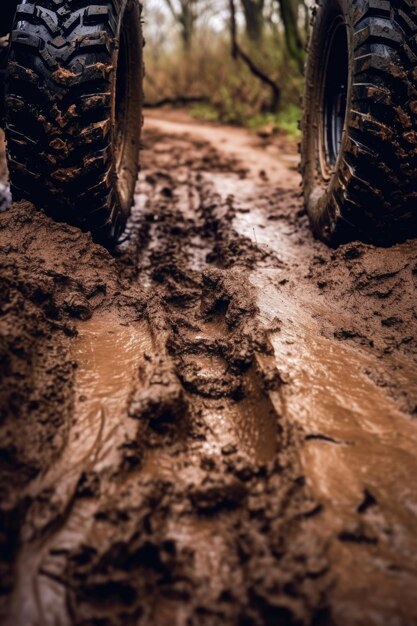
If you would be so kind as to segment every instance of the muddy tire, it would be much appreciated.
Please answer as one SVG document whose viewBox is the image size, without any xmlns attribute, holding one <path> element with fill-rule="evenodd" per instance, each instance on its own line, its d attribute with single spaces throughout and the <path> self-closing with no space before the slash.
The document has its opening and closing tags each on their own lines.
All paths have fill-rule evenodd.
<svg viewBox="0 0 417 626">
<path fill-rule="evenodd" d="M 18 6 L 12 34 L 6 85 L 6 135 L 8 143 L 8 159 L 13 200 L 28 199 L 56 219 L 65 221 L 92 232 L 96 241 L 109 245 L 116 243 L 123 230 L 132 205 L 138 169 L 142 113 L 143 45 L 140 16 L 141 8 L 138 0 L 90 2 L 83 0 L 29 0 Z"/>
<path fill-rule="evenodd" d="M 385 245 L 417 235 L 417 8 L 414 0 L 321 0 L 315 10 L 307 64 L 304 108 L 301 170 L 306 208 L 315 234 L 329 243 L 337 244 L 354 239 Z"/>
</svg>

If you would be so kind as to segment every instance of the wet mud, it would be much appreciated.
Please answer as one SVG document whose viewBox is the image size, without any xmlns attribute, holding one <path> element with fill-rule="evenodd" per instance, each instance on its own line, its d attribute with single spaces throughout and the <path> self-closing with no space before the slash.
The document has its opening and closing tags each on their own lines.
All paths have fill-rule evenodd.
<svg viewBox="0 0 417 626">
<path fill-rule="evenodd" d="M 16 626 L 72 624 L 183 626 L 331 625 L 416 624 L 417 533 L 416 528 L 417 359 L 416 328 L 417 245 L 411 242 L 385 250 L 355 243 L 333 251 L 312 239 L 299 196 L 295 149 L 287 140 L 255 137 L 238 130 L 199 125 L 183 116 L 151 114 L 145 129 L 143 171 L 125 241 L 111 254 L 93 243 L 89 235 L 55 222 L 23 202 L 0 214 L 1 305 L 0 328 L 0 622 Z"/>
</svg>

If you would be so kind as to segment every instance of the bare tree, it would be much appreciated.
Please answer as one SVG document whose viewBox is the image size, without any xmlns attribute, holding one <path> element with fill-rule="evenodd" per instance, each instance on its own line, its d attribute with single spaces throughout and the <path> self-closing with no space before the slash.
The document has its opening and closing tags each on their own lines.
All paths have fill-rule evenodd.
<svg viewBox="0 0 417 626">
<path fill-rule="evenodd" d="M 246 32 L 250 40 L 255 43 L 259 43 L 262 39 L 264 23 L 263 12 L 265 4 L 265 0 L 241 0 L 242 5 L 245 18 L 246 28 Z"/>
<path fill-rule="evenodd" d="M 229 0 L 230 16 L 230 27 L 232 50 L 232 54 L 233 58 L 242 60 L 247 66 L 253 75 L 265 84 L 269 86 L 272 92 L 271 105 L 271 111 L 276 112 L 279 106 L 281 95 L 281 90 L 277 83 L 258 67 L 250 57 L 240 46 L 238 42 L 237 32 L 236 9 L 234 0 Z"/>
<path fill-rule="evenodd" d="M 198 0 L 165 0 L 166 3 L 174 19 L 181 26 L 181 34 L 184 50 L 189 51 L 191 47 L 197 18 L 197 8 Z"/>
<path fill-rule="evenodd" d="M 276 0 L 279 7 L 284 30 L 286 45 L 289 53 L 296 62 L 301 72 L 302 72 L 304 67 L 305 47 L 305 43 L 299 28 L 299 10 L 300 6 L 305 6 L 304 0 Z"/>
</svg>

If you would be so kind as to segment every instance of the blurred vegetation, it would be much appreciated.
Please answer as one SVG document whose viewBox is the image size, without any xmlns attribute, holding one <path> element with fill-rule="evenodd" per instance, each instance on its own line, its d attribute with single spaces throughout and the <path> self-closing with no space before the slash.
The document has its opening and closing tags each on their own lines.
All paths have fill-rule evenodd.
<svg viewBox="0 0 417 626">
<path fill-rule="evenodd" d="M 277 128 L 295 136 L 298 132 L 299 102 L 303 86 L 302 72 L 309 21 L 309 0 L 145 0 L 145 27 L 146 99 L 148 105 L 189 104 L 192 114 L 203 119 L 248 126 L 257 129 L 264 127 Z"/>
</svg>

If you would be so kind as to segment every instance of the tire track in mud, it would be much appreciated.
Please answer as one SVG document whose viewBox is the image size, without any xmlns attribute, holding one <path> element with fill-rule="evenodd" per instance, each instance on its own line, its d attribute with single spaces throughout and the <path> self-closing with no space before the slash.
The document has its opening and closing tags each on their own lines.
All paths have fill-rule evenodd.
<svg viewBox="0 0 417 626">
<path fill-rule="evenodd" d="M 113 526 L 115 510 L 123 510 L 122 528 L 113 529 L 107 545 L 91 536 L 94 553 L 84 568 L 83 588 L 75 584 L 84 552 L 72 556 L 76 563 L 70 570 L 72 610 L 89 620 L 106 617 L 108 608 L 98 610 L 93 601 L 106 591 L 114 595 L 115 623 L 173 624 L 262 623 L 279 619 L 295 623 L 311 622 L 312 614 L 322 611 L 327 568 L 323 545 L 306 545 L 302 540 L 304 524 L 321 510 L 306 492 L 294 452 L 294 442 L 288 426 L 282 425 L 266 390 L 279 392 L 280 381 L 272 366 L 268 381 L 256 364 L 256 352 L 266 359 L 270 350 L 264 331 L 256 321 L 256 308 L 247 279 L 247 269 L 257 257 L 256 247 L 230 229 L 231 201 L 225 207 L 197 172 L 179 186 L 171 173 L 161 172 L 147 195 L 150 199 L 140 221 L 150 219 L 149 248 L 142 260 L 152 296 L 146 309 L 153 348 L 139 374 L 138 389 L 131 399 L 130 416 L 139 422 L 135 441 L 141 451 L 141 465 L 124 484 L 125 502 L 99 508 L 100 527 Z M 241 259 L 241 268 L 228 269 L 232 257 Z M 142 505 L 137 519 L 139 492 Z"/>
<path fill-rule="evenodd" d="M 100 482 L 108 477 L 120 463 L 120 449 L 127 440 L 133 429 L 126 417 L 128 400 L 133 386 L 132 381 L 141 356 L 146 348 L 146 333 L 143 329 L 144 323 L 127 326 L 113 315 L 104 315 L 84 323 L 72 351 L 80 367 L 75 376 L 74 384 L 76 397 L 73 410 L 75 419 L 61 455 L 44 473 L 30 484 L 27 495 L 35 503 L 28 510 L 21 538 L 23 545 L 16 564 L 18 584 L 6 623 L 14 624 L 49 623 L 67 623 L 69 619 L 66 612 L 65 583 L 66 554 L 86 537 L 99 501 L 89 497 Z"/>
<path fill-rule="evenodd" d="M 145 168 L 127 241 L 111 256 L 75 229 L 54 223 L 25 204 L 0 215 L 1 306 L 0 325 L 0 480 L 0 612 L 14 624 L 235 624 L 241 626 L 272 624 L 414 624 L 416 496 L 411 477 L 415 474 L 416 336 L 415 294 L 417 253 L 414 241 L 383 251 L 357 243 L 333 251 L 311 239 L 289 169 L 294 159 L 262 172 L 256 170 L 259 148 L 249 147 L 248 171 L 232 157 L 233 141 L 220 153 L 179 125 L 176 136 L 148 130 Z M 283 168 L 289 175 L 280 187 Z M 237 145 L 247 146 L 243 133 Z"/>
<path fill-rule="evenodd" d="M 77 363 L 73 420 L 67 445 L 58 461 L 27 486 L 30 502 L 21 531 L 17 578 L 9 623 L 140 624 L 312 624 L 327 620 L 326 594 L 331 578 L 320 523 L 322 509 L 307 490 L 298 458 L 296 433 L 276 410 L 282 383 L 265 330 L 261 326 L 249 275 L 255 265 L 281 266 L 275 255 L 236 233 L 232 226 L 235 209 L 233 198 L 219 196 L 205 171 L 237 171 L 241 178 L 245 175 L 238 163 L 223 159 L 207 144 L 172 139 L 165 146 L 163 136 L 148 132 L 148 140 L 153 149 L 138 198 L 148 197 L 146 206 L 134 212 L 128 240 L 121 247 L 104 280 L 106 296 L 90 321 L 78 323 L 78 338 L 72 340 L 73 356 Z M 123 368 L 123 378 L 117 379 L 118 368 Z"/>
</svg>

